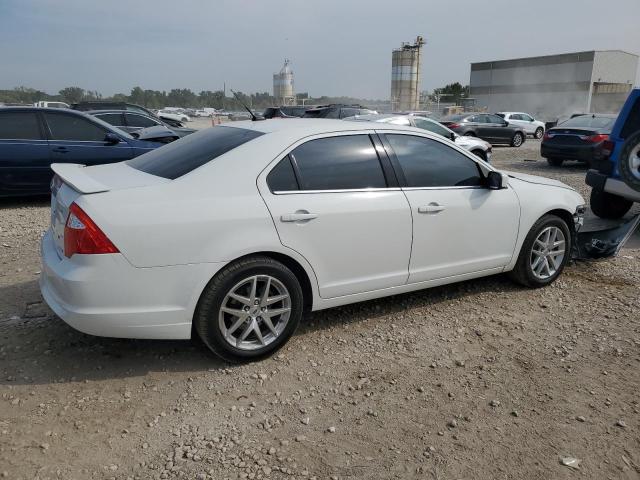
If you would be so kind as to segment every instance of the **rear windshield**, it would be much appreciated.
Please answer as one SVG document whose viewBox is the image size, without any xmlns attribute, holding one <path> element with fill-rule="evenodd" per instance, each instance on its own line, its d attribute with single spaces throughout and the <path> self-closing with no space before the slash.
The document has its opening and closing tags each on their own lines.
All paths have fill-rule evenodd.
<svg viewBox="0 0 640 480">
<path fill-rule="evenodd" d="M 186 174 L 233 149 L 262 135 L 263 133 L 241 128 L 218 126 L 199 131 L 162 147 L 144 154 L 128 161 L 128 165 L 138 170 L 157 176 L 173 180 Z"/>
<path fill-rule="evenodd" d="M 582 115 L 570 119 L 560 124 L 560 126 L 564 127 L 593 128 L 600 128 L 604 129 L 612 127 L 615 121 L 615 118 L 607 117 L 596 117 L 589 115 Z"/>
</svg>

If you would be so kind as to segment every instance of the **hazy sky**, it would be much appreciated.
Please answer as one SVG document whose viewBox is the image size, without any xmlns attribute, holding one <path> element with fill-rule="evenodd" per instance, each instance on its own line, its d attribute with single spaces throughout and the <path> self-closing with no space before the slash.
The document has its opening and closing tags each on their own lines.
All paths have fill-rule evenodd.
<svg viewBox="0 0 640 480">
<path fill-rule="evenodd" d="M 455 1 L 301 0 L 0 0 L 0 89 L 23 85 L 54 93 L 66 86 L 78 86 L 108 95 L 118 92 L 128 93 L 133 86 L 161 90 L 189 87 L 195 91 L 221 89 L 223 84 L 243 92 L 272 91 L 272 74 L 280 69 L 285 57 L 291 59 L 297 93 L 307 91 L 313 96 L 342 94 L 362 98 L 389 98 L 392 49 L 420 34 L 426 38 L 423 66 L 423 89 L 431 89 L 455 81 L 468 84 L 470 62 L 596 49 L 620 49 L 640 54 L 640 0 L 459 0 Z"/>
</svg>

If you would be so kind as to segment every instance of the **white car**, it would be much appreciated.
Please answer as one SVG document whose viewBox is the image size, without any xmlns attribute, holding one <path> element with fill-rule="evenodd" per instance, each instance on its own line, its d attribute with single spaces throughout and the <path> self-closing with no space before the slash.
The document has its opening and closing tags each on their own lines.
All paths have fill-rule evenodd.
<svg viewBox="0 0 640 480">
<path fill-rule="evenodd" d="M 158 117 L 162 118 L 166 118 L 171 120 L 175 120 L 181 122 L 187 122 L 191 121 L 190 117 L 186 114 L 174 111 L 168 110 L 158 110 Z"/>
<path fill-rule="evenodd" d="M 531 115 L 521 112 L 500 112 L 495 114 L 505 119 L 510 124 L 523 128 L 527 135 L 532 135 L 535 139 L 540 139 L 543 137 L 545 130 L 545 123 L 534 119 Z"/>
<path fill-rule="evenodd" d="M 454 141 L 458 145 L 464 148 L 485 161 L 490 163 L 492 152 L 492 145 L 486 141 L 476 137 L 459 135 L 438 122 L 429 118 L 408 113 L 409 114 L 379 114 L 359 115 L 346 118 L 343 120 L 352 121 L 368 121 L 398 125 L 411 126 L 433 132 Z"/>
<path fill-rule="evenodd" d="M 205 129 L 136 158 L 119 163 L 86 167 L 74 164 L 53 164 L 51 227 L 40 243 L 43 264 L 40 285 L 43 297 L 56 314 L 77 330 L 100 336 L 159 339 L 189 339 L 194 328 L 213 352 L 228 360 L 248 360 L 266 356 L 284 344 L 296 328 L 305 309 L 318 310 L 504 272 L 526 286 L 537 287 L 553 283 L 567 263 L 574 234 L 584 211 L 584 198 L 563 183 L 529 175 L 501 172 L 444 137 L 413 127 L 336 120 L 291 119 L 241 122 Z"/>
</svg>

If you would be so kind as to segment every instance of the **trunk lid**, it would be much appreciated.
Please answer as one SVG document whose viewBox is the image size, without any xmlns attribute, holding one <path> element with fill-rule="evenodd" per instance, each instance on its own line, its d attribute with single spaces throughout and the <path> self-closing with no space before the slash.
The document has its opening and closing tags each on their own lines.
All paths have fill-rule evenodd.
<svg viewBox="0 0 640 480">
<path fill-rule="evenodd" d="M 546 144 L 552 145 L 556 144 L 561 145 L 587 145 L 592 143 L 584 138 L 601 133 L 597 130 L 586 128 L 568 128 L 556 127 L 546 131 L 549 138 L 545 140 Z"/>
<path fill-rule="evenodd" d="M 71 204 L 84 195 L 98 194 L 114 190 L 149 186 L 166 183 L 172 181 L 167 179 L 148 174 L 130 167 L 124 162 L 93 166 L 88 167 L 80 164 L 52 164 L 51 168 L 55 173 L 51 186 L 51 230 L 58 255 L 61 259 L 64 255 L 64 231 Z"/>
</svg>

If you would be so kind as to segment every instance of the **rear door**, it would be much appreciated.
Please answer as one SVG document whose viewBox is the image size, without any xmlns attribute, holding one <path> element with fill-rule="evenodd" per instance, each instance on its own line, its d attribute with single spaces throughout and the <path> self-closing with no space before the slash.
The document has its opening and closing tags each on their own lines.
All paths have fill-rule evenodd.
<svg viewBox="0 0 640 480">
<path fill-rule="evenodd" d="M 117 162 L 133 158 L 133 151 L 129 144 L 123 139 L 114 144 L 105 141 L 106 134 L 111 133 L 101 125 L 93 122 L 89 119 L 79 115 L 73 115 L 62 112 L 46 112 L 44 116 L 49 137 L 49 146 L 52 163 L 77 163 L 87 165 L 93 165 Z"/>
<path fill-rule="evenodd" d="M 10 195 L 44 193 L 48 193 L 49 185 L 52 175 L 50 168 L 49 146 L 45 136 L 37 113 L 33 111 L 5 111 L 0 113 L 0 195 Z"/>
<path fill-rule="evenodd" d="M 159 125 L 163 125 L 161 123 L 146 116 L 141 114 L 135 113 L 130 113 L 128 111 L 125 115 L 126 123 L 127 127 L 130 132 L 142 129 Z"/>
<path fill-rule="evenodd" d="M 343 133 L 319 137 L 302 142 L 284 154 L 277 164 L 262 175 L 258 183 L 263 197 L 270 211 L 282 243 L 305 257 L 315 271 L 321 297 L 330 298 L 404 285 L 407 279 L 412 237 L 411 215 L 407 199 L 398 187 L 387 158 L 380 144 L 376 147 L 374 138 L 359 132 L 352 134 Z"/>
</svg>

